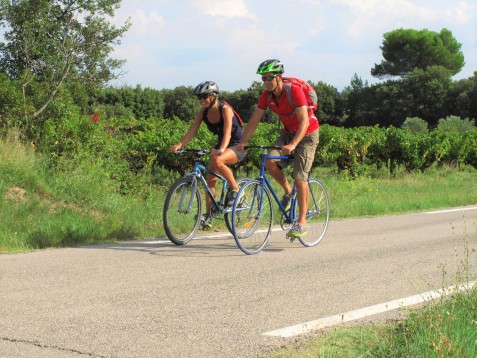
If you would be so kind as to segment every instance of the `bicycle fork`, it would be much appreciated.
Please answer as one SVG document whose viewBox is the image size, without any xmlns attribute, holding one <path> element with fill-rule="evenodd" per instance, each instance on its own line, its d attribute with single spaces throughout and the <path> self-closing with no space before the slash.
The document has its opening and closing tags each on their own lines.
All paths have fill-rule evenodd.
<svg viewBox="0 0 477 358">
<path fill-rule="evenodd" d="M 194 176 L 191 180 L 191 187 L 192 189 L 189 196 L 188 191 L 188 186 L 186 185 L 183 187 L 181 195 L 180 202 L 179 200 L 178 212 L 182 214 L 186 214 L 190 213 L 193 202 L 196 194 L 197 186 L 197 181 L 195 177 Z M 187 201 L 186 205 L 183 204 Z"/>
</svg>

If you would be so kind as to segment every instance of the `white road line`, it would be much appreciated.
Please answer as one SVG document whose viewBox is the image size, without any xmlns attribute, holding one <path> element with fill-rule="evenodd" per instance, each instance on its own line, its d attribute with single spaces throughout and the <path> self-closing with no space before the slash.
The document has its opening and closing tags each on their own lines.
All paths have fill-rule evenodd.
<svg viewBox="0 0 477 358">
<path fill-rule="evenodd" d="M 467 211 L 470 210 L 477 210 L 477 207 L 465 207 L 463 208 L 449 209 L 445 210 L 441 210 L 428 212 L 423 212 L 426 214 L 435 214 L 451 212 Z"/>
<path fill-rule="evenodd" d="M 369 316 L 428 301 L 456 292 L 470 289 L 477 284 L 477 281 L 473 281 L 459 286 L 453 286 L 443 289 L 423 293 L 416 295 L 379 304 L 344 313 L 323 318 L 267 332 L 262 334 L 269 336 L 275 336 L 288 338 L 313 331 L 355 320 Z"/>
</svg>

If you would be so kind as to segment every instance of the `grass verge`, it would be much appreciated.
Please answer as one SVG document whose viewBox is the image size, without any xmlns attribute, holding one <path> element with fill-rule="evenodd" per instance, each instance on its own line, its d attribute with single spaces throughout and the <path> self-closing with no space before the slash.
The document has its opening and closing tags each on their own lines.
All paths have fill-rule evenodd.
<svg viewBox="0 0 477 358">
<path fill-rule="evenodd" d="M 334 357 L 465 357 L 477 357 L 477 289 L 475 285 L 471 290 L 459 292 L 447 297 L 426 304 L 424 308 L 411 310 L 407 318 L 401 321 L 384 324 L 337 328 L 316 338 L 311 338 L 292 345 L 285 346 L 273 352 L 266 353 L 264 357 L 282 358 Z"/>
<path fill-rule="evenodd" d="M 119 194 L 100 162 L 89 162 L 70 168 L 63 166 L 64 170 L 52 170 L 43 158 L 12 136 L 0 142 L 0 252 L 20 252 L 26 250 L 77 245 L 118 240 L 148 238 L 165 236 L 162 220 L 162 210 L 167 188 L 151 185 L 145 177 L 138 177 L 137 181 L 142 181 L 143 192 L 134 194 Z M 327 172 L 325 168 L 316 168 L 312 175 L 321 178 L 328 190 L 332 219 L 390 214 L 477 204 L 477 171 L 472 168 L 461 170 L 445 168 L 432 169 L 425 173 L 404 175 L 398 178 L 377 177 L 371 178 L 361 177 L 353 180 Z M 214 230 L 226 230 L 225 221 L 214 219 Z"/>
</svg>

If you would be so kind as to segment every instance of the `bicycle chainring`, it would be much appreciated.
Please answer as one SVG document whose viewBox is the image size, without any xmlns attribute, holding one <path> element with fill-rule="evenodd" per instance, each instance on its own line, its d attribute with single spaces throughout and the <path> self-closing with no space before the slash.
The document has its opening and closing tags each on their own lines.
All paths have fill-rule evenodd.
<svg viewBox="0 0 477 358">
<path fill-rule="evenodd" d="M 286 221 L 286 219 L 284 215 L 282 213 L 280 221 L 281 228 L 285 231 L 287 231 L 291 229 L 293 223 Z"/>
<path fill-rule="evenodd" d="M 215 219 L 219 218 L 220 214 L 218 209 L 214 206 L 212 206 L 211 209 L 211 214 L 212 218 L 216 218 Z"/>
</svg>

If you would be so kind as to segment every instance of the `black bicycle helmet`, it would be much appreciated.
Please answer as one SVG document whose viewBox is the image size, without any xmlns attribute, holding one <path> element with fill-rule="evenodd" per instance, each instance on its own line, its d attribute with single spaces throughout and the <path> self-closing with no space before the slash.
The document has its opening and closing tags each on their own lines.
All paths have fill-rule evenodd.
<svg viewBox="0 0 477 358">
<path fill-rule="evenodd" d="M 208 94 L 213 94 L 211 93 L 219 94 L 220 92 L 218 85 L 213 81 L 205 81 L 196 86 L 194 90 L 193 94 L 197 96 L 199 95 Z"/>
<path fill-rule="evenodd" d="M 284 73 L 284 68 L 283 64 L 280 60 L 276 59 L 270 59 L 263 61 L 259 66 L 256 73 L 262 75 L 260 74 L 269 73 Z"/>
</svg>

